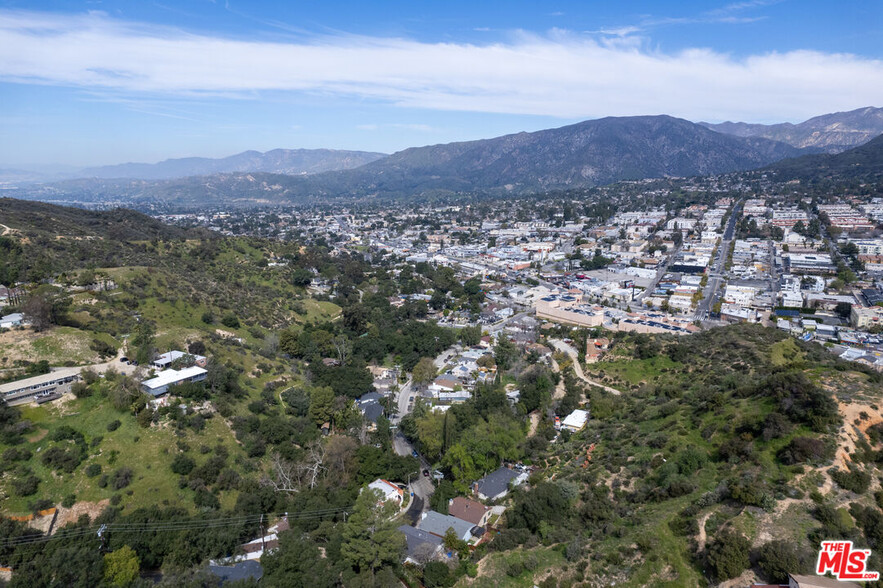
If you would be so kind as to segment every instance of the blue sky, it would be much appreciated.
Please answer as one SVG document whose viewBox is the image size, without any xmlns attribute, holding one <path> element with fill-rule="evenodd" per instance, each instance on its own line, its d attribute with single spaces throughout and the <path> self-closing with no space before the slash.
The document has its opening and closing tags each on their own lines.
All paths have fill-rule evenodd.
<svg viewBox="0 0 883 588">
<path fill-rule="evenodd" d="M 480 138 L 563 125 L 590 118 L 665 113 L 697 121 L 797 122 L 818 114 L 883 104 L 883 3 L 873 1 L 749 0 L 741 2 L 534 2 L 504 1 L 317 2 L 217 0 L 103 1 L 0 1 L 0 166 L 44 164 L 93 165 L 189 156 L 224 156 L 248 149 L 321 147 L 391 152 L 411 146 Z"/>
</svg>

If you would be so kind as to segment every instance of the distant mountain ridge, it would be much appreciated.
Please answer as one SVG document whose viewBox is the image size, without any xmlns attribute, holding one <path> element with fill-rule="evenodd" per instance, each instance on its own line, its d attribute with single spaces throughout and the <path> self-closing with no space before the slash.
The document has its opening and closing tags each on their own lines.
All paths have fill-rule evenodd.
<svg viewBox="0 0 883 588">
<path fill-rule="evenodd" d="M 788 145 L 765 139 L 734 137 L 711 131 L 692 122 L 664 115 L 629 117 L 609 117 L 531 133 L 524 132 L 485 140 L 445 144 L 407 149 L 357 169 L 334 174 L 367 190 L 374 189 L 399 191 L 411 183 L 415 188 L 430 189 L 477 190 L 499 189 L 516 192 L 601 185 L 621 180 L 653 177 L 707 175 L 754 168 L 788 157 L 793 157 L 805 152 Z M 315 182 L 324 181 L 330 174 L 323 174 L 310 179 Z"/>
<path fill-rule="evenodd" d="M 716 124 L 701 122 L 699 124 L 717 132 L 740 137 L 759 137 L 783 142 L 799 148 L 818 148 L 829 153 L 838 153 L 865 143 L 883 132 L 883 108 L 867 107 L 850 111 L 827 114 L 811 118 L 798 124 L 784 123 L 768 125 L 739 122 L 727 122 Z"/>
<path fill-rule="evenodd" d="M 470 193 L 495 194 L 519 194 L 603 185 L 618 181 L 677 176 L 697 176 L 755 169 L 788 157 L 794 157 L 817 150 L 805 150 L 764 138 L 730 136 L 685 120 L 662 115 L 631 117 L 610 117 L 529 133 L 524 132 L 488 139 L 411 148 L 352 169 L 296 176 L 247 171 L 166 180 L 82 179 L 22 189 L 10 196 L 69 202 L 137 202 L 143 206 L 156 201 L 166 208 L 177 206 L 234 205 L 239 206 L 314 202 L 331 198 L 403 198 Z"/>
<path fill-rule="evenodd" d="M 261 172 L 294 175 L 310 174 L 354 168 L 387 156 L 386 154 L 370 152 L 323 149 L 276 149 L 263 153 L 256 151 L 247 151 L 227 157 L 218 159 L 196 157 L 165 160 L 155 164 L 133 163 L 87 168 L 78 173 L 78 177 L 109 179 L 124 178 L 155 180 L 238 172 Z"/>
<path fill-rule="evenodd" d="M 827 180 L 859 182 L 883 182 L 883 134 L 862 145 L 838 154 L 825 154 L 811 155 L 780 161 L 765 168 L 761 171 L 775 173 L 778 180 L 798 179 L 813 181 Z"/>
</svg>

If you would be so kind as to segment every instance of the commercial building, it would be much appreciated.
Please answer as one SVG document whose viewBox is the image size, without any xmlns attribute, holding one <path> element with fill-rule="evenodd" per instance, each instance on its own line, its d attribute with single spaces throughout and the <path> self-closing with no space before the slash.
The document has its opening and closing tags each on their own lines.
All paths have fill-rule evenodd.
<svg viewBox="0 0 883 588">
<path fill-rule="evenodd" d="M 860 329 L 864 329 L 883 324 L 883 307 L 876 306 L 872 307 L 862 307 L 857 305 L 853 305 L 851 310 L 850 323 L 853 327 Z"/>
</svg>

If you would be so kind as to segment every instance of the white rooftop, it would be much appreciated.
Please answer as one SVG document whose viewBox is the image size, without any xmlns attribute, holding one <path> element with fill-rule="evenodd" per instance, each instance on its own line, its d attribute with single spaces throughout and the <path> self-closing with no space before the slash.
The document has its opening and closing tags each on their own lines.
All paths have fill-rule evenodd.
<svg viewBox="0 0 883 588">
<path fill-rule="evenodd" d="M 576 409 L 563 420 L 561 424 L 562 427 L 578 429 L 582 428 L 586 423 L 589 417 L 588 411 Z"/>
<path fill-rule="evenodd" d="M 207 373 L 205 369 L 197 366 L 193 366 L 179 370 L 169 369 L 161 372 L 155 377 L 149 380 L 142 382 L 142 385 L 152 389 L 154 389 L 169 385 L 174 384 L 183 380 Z"/>
</svg>

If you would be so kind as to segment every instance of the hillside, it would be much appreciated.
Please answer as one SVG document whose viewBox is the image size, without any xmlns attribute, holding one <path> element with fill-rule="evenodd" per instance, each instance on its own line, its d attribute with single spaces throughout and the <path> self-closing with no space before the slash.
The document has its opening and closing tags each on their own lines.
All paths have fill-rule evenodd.
<svg viewBox="0 0 883 588">
<path fill-rule="evenodd" d="M 782 582 L 783 572 L 809 573 L 821 538 L 848 538 L 874 549 L 877 567 L 883 538 L 875 525 L 883 521 L 879 511 L 880 437 L 877 432 L 883 422 L 879 374 L 841 362 L 816 345 L 799 344 L 776 330 L 744 325 L 717 329 L 678 340 L 662 337 L 614 335 L 613 351 L 602 362 L 586 366 L 588 375 L 622 391 L 620 397 L 585 387 L 577 378 L 566 377 L 568 395 L 586 394 L 592 414 L 584 432 L 557 437 L 548 424 L 541 425 L 527 458 L 539 466 L 528 491 L 519 492 L 507 517 L 507 526 L 494 541 L 475 581 L 465 578 L 457 585 L 479 587 L 505 585 L 553 587 L 579 584 L 631 586 L 697 586 L 739 577 L 727 586 L 747 586 L 753 581 Z"/>
<path fill-rule="evenodd" d="M 315 202 L 330 198 L 406 198 L 457 193 L 514 194 L 602 185 L 621 180 L 714 174 L 752 169 L 801 154 L 802 150 L 763 138 L 739 138 L 717 133 L 690 122 L 666 116 L 649 116 L 600 119 L 532 133 L 521 133 L 490 139 L 407 149 L 355 169 L 297 177 L 272 174 L 226 174 L 151 182 L 140 180 L 77 180 L 12 191 L 14 195 L 33 199 L 73 202 L 126 202 L 136 206 L 166 209 L 177 207 L 256 205 Z"/>
<path fill-rule="evenodd" d="M 846 182 L 879 182 L 883 176 L 883 134 L 863 145 L 834 155 L 825 154 L 811 155 L 780 161 L 764 169 L 765 172 L 773 172 L 779 180 L 799 179 L 810 181 L 819 181 L 824 180 Z"/>
<path fill-rule="evenodd" d="M 828 153 L 838 153 L 862 145 L 883 132 L 883 108 L 866 107 L 847 112 L 832 113 L 814 117 L 798 124 L 786 123 L 768 125 L 739 122 L 727 122 L 716 124 L 698 123 L 714 131 L 739 137 L 759 137 L 782 142 L 800 148 L 819 148 Z"/>
<path fill-rule="evenodd" d="M 0 198 L 0 216 L 5 226 L 13 232 L 20 233 L 32 238 L 48 237 L 53 239 L 64 238 L 80 239 L 85 238 L 111 239 L 121 241 L 132 241 L 158 239 L 181 239 L 189 237 L 196 237 L 197 233 L 162 223 L 149 216 L 132 210 L 120 209 L 105 211 L 92 211 L 33 201 L 27 201 L 9 198 Z M 200 233 L 202 237 L 209 234 Z"/>
</svg>

